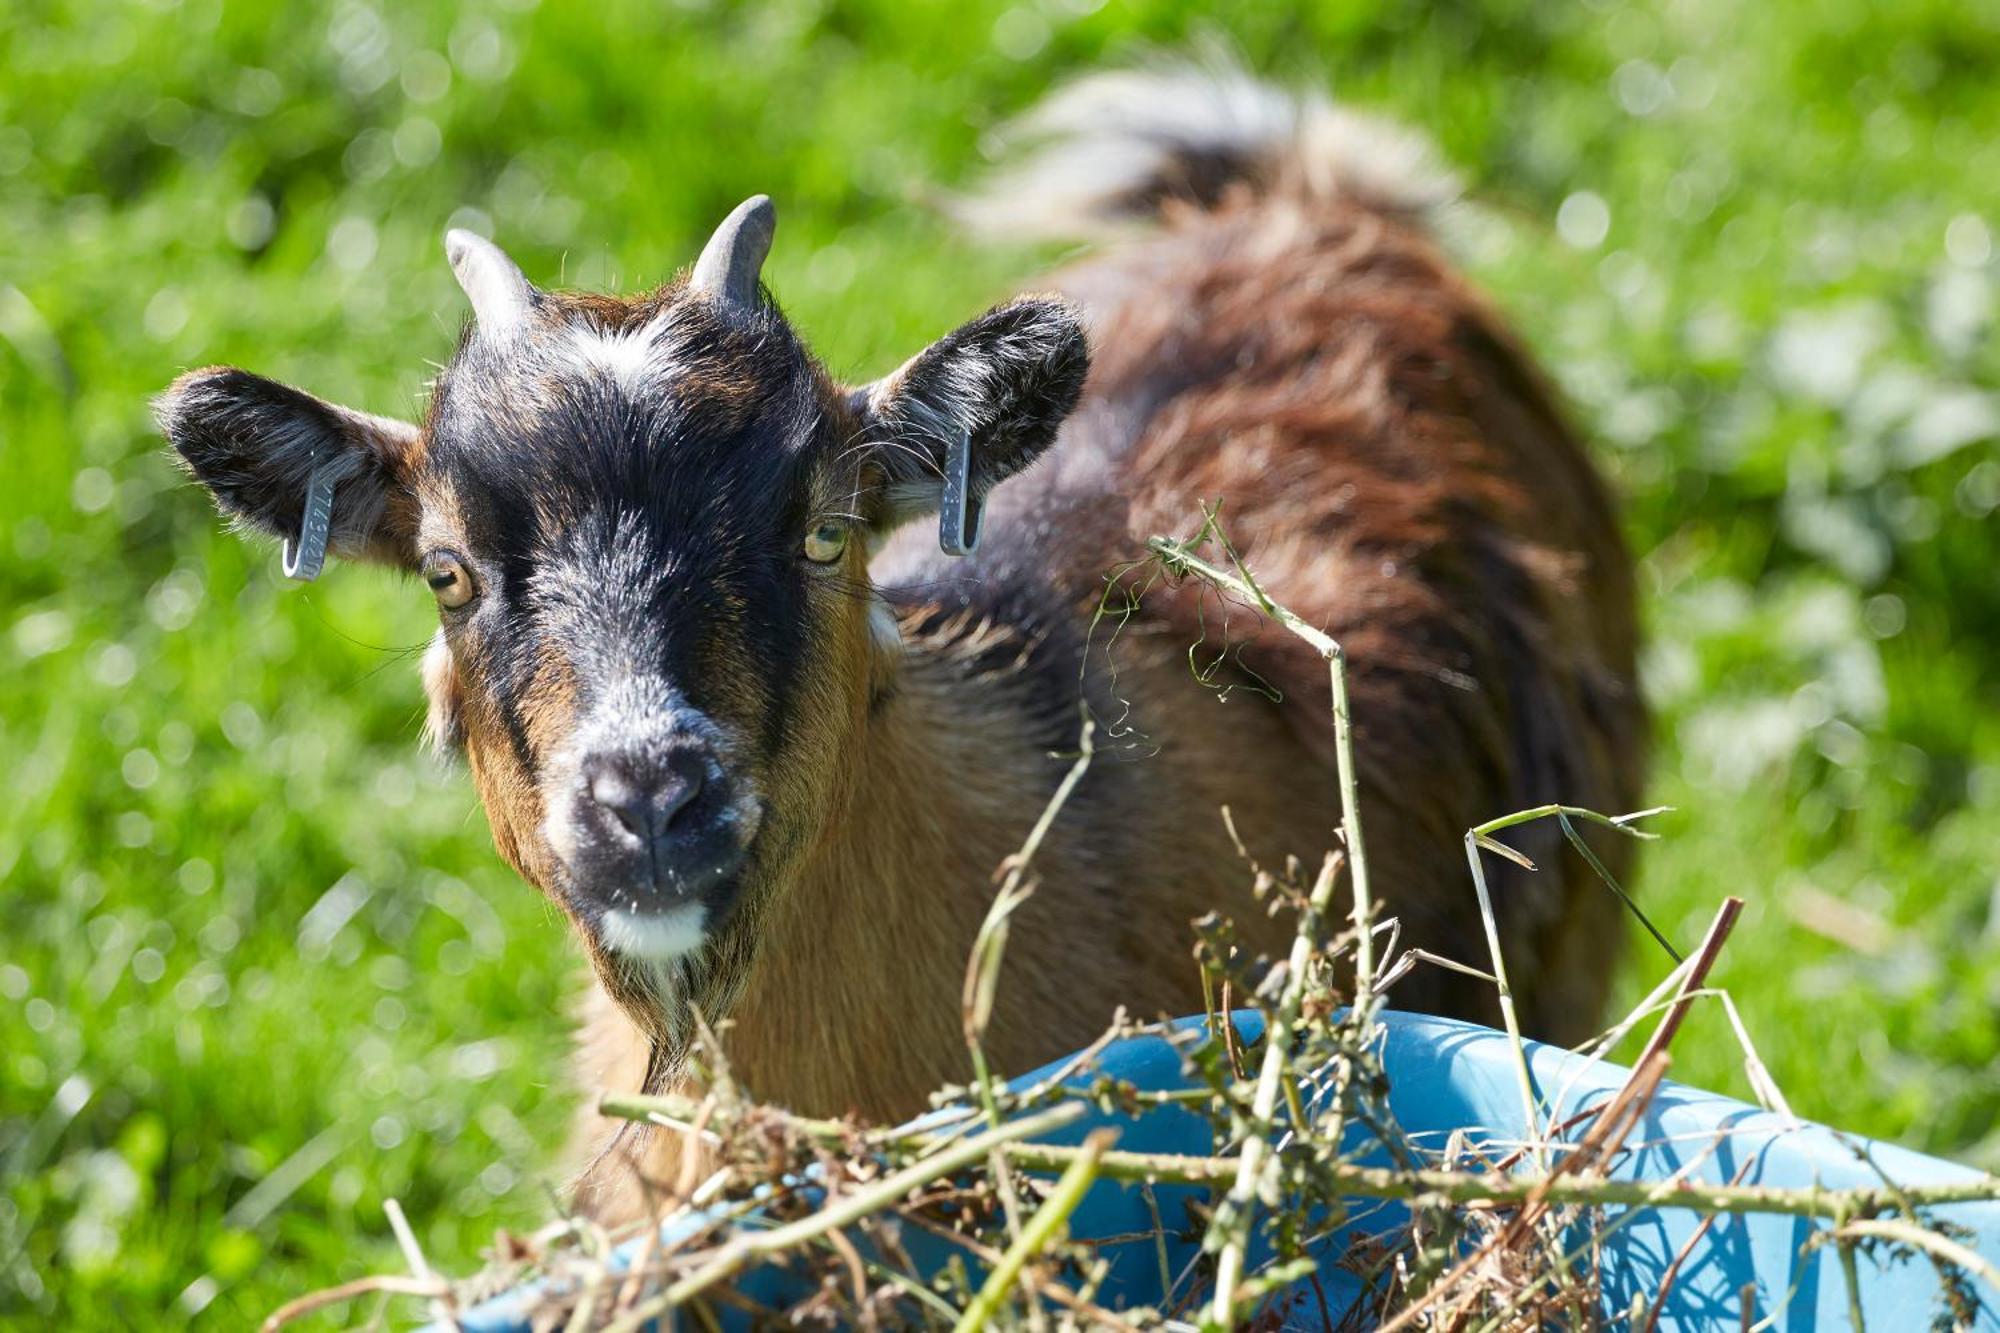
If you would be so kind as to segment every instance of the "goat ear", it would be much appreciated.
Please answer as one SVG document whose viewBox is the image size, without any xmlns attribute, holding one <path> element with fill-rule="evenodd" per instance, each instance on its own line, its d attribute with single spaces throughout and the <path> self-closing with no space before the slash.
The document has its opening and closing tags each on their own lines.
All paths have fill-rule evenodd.
<svg viewBox="0 0 2000 1333">
<path fill-rule="evenodd" d="M 406 481 L 421 448 L 418 427 L 334 405 L 301 391 L 234 368 L 214 367 L 184 374 L 153 405 L 160 429 L 188 469 L 209 490 L 222 514 L 262 534 L 298 542 L 306 513 L 309 484 L 316 474 L 333 485 L 328 547 L 340 557 L 410 567 L 415 565 L 416 506 Z"/>
<path fill-rule="evenodd" d="M 867 438 L 875 445 L 874 460 L 885 480 L 886 527 L 938 510 L 947 501 L 958 502 L 945 485 L 961 441 L 969 455 L 965 501 L 972 509 L 970 532 L 976 536 L 976 509 L 991 488 L 1027 467 L 1048 448 L 1081 394 L 1089 363 L 1088 345 L 1077 312 L 1053 298 L 1026 298 L 993 309 L 937 341 L 889 376 L 855 392 Z M 945 548 L 955 549 L 948 531 Z"/>
</svg>

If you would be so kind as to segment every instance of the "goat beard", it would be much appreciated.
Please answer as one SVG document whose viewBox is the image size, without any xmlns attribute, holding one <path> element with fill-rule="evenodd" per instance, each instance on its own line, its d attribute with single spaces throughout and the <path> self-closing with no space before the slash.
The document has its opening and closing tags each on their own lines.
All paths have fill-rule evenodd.
<svg viewBox="0 0 2000 1333">
<path fill-rule="evenodd" d="M 648 1059 L 641 1092 L 649 1096 L 666 1091 L 686 1067 L 690 1051 L 700 1044 L 703 1069 L 714 1070 L 725 1061 L 717 1033 L 742 993 L 749 970 L 746 932 L 726 927 L 696 951 L 670 961 L 652 962 L 600 957 L 600 979 L 608 995 L 648 1041 Z"/>
</svg>

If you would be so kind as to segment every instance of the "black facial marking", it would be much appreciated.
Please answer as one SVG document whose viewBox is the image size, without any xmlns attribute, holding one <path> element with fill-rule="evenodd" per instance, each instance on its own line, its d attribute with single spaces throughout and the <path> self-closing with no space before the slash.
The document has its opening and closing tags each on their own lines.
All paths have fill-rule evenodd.
<svg viewBox="0 0 2000 1333">
<path fill-rule="evenodd" d="M 280 536 L 294 531 L 309 478 L 334 482 L 334 552 L 394 564 L 431 582 L 440 606 L 441 632 L 427 664 L 433 734 L 446 744 L 462 737 L 460 718 L 483 724 L 468 738 L 501 846 L 610 950 L 640 956 L 683 949 L 681 931 L 710 932 L 812 836 L 817 807 L 777 809 L 799 786 L 770 780 L 782 764 L 830 769 L 847 741 L 844 708 L 824 701 L 883 685 L 883 663 L 853 653 L 867 582 L 853 579 L 858 555 L 813 564 L 806 534 L 831 521 L 883 530 L 937 502 L 943 451 L 966 441 L 978 496 L 1034 461 L 1076 399 L 1088 361 L 1079 320 L 1057 301 L 1025 300 L 987 312 L 867 390 L 837 392 L 771 301 L 722 301 L 677 285 L 634 300 L 553 292 L 497 302 L 483 279 L 474 298 L 490 326 L 470 323 L 433 393 L 424 429 L 365 415 L 234 369 L 185 375 L 158 404 L 162 428 L 226 512 Z M 694 903 L 701 912 L 653 924 L 631 923 Z M 710 945 L 743 949 L 742 937 L 724 931 Z M 466 584 L 435 582 L 446 567 Z"/>
<path fill-rule="evenodd" d="M 739 316 L 697 300 L 622 309 L 615 322 L 599 307 L 583 305 L 499 347 L 468 339 L 434 398 L 428 466 L 456 495 L 466 544 L 483 571 L 479 634 L 483 673 L 520 751 L 530 747 L 520 719 L 522 697 L 551 653 L 572 668 L 580 709 L 617 679 L 639 673 L 670 680 L 698 709 L 721 712 L 745 692 L 767 701 L 754 736 L 769 755 L 791 723 L 792 697 L 808 647 L 808 593 L 796 546 L 813 516 L 810 484 L 833 453 L 825 380 L 774 310 Z"/>
<path fill-rule="evenodd" d="M 1022 301 L 975 319 L 866 393 L 838 394 L 770 302 L 749 310 L 670 288 L 640 301 L 546 294 L 523 323 L 469 333 L 434 392 L 417 491 L 427 497 L 424 519 L 468 566 L 478 595 L 443 621 L 465 681 L 496 713 L 513 758 L 539 791 L 563 896 L 608 914 L 658 912 L 699 900 L 709 929 L 728 917 L 757 848 L 802 846 L 809 811 L 772 811 L 775 764 L 833 765 L 834 718 L 806 717 L 835 674 L 861 690 L 875 677 L 873 662 L 837 660 L 833 634 L 853 635 L 859 588 L 837 567 L 810 564 L 805 536 L 828 519 L 887 526 L 921 504 L 942 441 L 968 439 L 979 494 L 1026 466 L 1047 447 L 1080 388 L 1088 358 L 1074 314 L 1054 301 Z M 1045 634 L 1015 652 L 1052 646 Z"/>
</svg>

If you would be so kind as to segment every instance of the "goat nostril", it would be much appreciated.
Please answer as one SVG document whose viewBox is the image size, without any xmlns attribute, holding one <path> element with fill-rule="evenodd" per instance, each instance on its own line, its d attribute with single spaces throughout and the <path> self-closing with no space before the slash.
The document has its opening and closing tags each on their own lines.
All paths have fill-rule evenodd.
<svg viewBox="0 0 2000 1333">
<path fill-rule="evenodd" d="M 661 826 L 665 827 L 701 793 L 705 778 L 704 765 L 698 755 L 680 750 L 669 757 L 667 767 L 657 799 Z"/>
<path fill-rule="evenodd" d="M 611 814 L 626 832 L 641 838 L 649 836 L 648 803 L 641 792 L 622 774 L 615 770 L 605 770 L 589 779 L 588 790 L 591 801 Z"/>
<path fill-rule="evenodd" d="M 637 778 L 626 765 L 615 763 L 593 764 L 589 770 L 586 789 L 591 802 L 610 815 L 627 834 L 645 843 L 659 838 L 702 791 L 705 783 L 705 765 L 700 755 L 683 751 L 670 754 L 650 781 Z"/>
</svg>

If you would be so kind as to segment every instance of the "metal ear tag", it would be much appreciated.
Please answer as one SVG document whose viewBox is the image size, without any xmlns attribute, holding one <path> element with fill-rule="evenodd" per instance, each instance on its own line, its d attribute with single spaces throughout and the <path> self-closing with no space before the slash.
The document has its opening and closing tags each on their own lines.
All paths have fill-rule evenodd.
<svg viewBox="0 0 2000 1333">
<path fill-rule="evenodd" d="M 980 539 L 983 514 L 983 501 L 973 493 L 971 482 L 971 449 L 969 431 L 960 429 L 947 451 L 940 507 L 940 545 L 945 554 L 964 557 L 974 552 Z"/>
<path fill-rule="evenodd" d="M 314 581 L 323 568 L 330 531 L 335 485 L 334 467 L 329 463 L 317 463 L 309 477 L 301 529 L 296 542 L 289 536 L 284 538 L 281 552 L 283 573 L 286 577 L 300 581 Z"/>
</svg>

